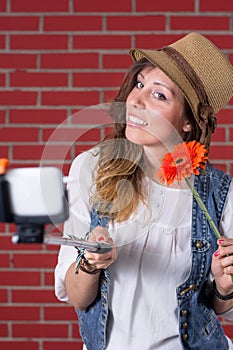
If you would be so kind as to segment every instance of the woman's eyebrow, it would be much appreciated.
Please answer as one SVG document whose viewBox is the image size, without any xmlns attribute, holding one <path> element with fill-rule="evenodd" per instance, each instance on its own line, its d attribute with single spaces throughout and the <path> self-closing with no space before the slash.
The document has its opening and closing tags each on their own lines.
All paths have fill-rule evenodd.
<svg viewBox="0 0 233 350">
<path fill-rule="evenodd" d="M 143 74 L 141 72 L 139 73 L 138 74 L 138 78 L 140 76 L 144 79 L 145 78 Z"/>
<path fill-rule="evenodd" d="M 167 86 L 167 85 L 160 82 L 156 82 L 156 81 L 152 84 L 155 85 L 162 86 L 163 87 L 170 91 L 175 97 L 175 91 L 171 88 Z"/>
</svg>

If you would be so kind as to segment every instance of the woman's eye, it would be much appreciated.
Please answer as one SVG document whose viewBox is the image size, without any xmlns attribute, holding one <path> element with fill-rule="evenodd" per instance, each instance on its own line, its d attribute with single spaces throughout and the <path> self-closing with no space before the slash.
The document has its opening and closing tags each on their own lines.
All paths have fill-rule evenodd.
<svg viewBox="0 0 233 350">
<path fill-rule="evenodd" d="M 137 81 L 136 84 L 136 88 L 141 89 L 144 87 L 143 83 L 139 81 Z"/>
<path fill-rule="evenodd" d="M 155 92 L 153 94 L 157 99 L 165 101 L 166 100 L 168 99 L 166 97 L 163 93 Z"/>
</svg>

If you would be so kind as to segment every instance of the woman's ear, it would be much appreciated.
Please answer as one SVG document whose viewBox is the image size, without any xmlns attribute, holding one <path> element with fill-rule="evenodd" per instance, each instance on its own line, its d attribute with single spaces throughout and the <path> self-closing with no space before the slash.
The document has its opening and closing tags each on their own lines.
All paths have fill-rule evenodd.
<svg viewBox="0 0 233 350">
<path fill-rule="evenodd" d="M 191 126 L 190 122 L 187 120 L 186 120 L 183 126 L 183 131 L 186 132 L 190 132 L 192 127 Z"/>
</svg>

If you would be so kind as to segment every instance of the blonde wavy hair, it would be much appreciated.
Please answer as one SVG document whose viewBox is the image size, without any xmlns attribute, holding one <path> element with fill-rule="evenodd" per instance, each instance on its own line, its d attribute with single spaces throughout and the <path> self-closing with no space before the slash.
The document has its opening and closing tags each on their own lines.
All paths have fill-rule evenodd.
<svg viewBox="0 0 233 350">
<path fill-rule="evenodd" d="M 93 183 L 95 190 L 91 197 L 91 203 L 98 211 L 100 215 L 107 216 L 113 220 L 120 222 L 127 220 L 130 216 L 136 212 L 140 200 L 146 205 L 146 200 L 147 194 L 142 181 L 145 175 L 150 176 L 150 169 L 148 161 L 144 154 L 143 146 L 135 144 L 126 139 L 125 133 L 126 125 L 126 115 L 125 103 L 130 92 L 136 85 L 139 72 L 144 69 L 149 67 L 154 68 L 155 66 L 147 60 L 143 58 L 131 66 L 123 81 L 118 93 L 113 102 L 110 109 L 110 115 L 113 117 L 114 125 L 113 131 L 98 145 L 98 150 L 94 153 L 98 158 L 97 166 L 94 173 L 93 179 Z M 192 124 L 192 129 L 186 136 L 186 141 L 198 138 L 198 127 L 188 104 L 186 102 L 183 111 Z"/>
</svg>

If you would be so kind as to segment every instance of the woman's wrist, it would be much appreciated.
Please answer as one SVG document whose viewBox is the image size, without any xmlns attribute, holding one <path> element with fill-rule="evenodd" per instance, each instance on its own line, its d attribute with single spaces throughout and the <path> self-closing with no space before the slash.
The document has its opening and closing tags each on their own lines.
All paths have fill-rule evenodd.
<svg viewBox="0 0 233 350">
<path fill-rule="evenodd" d="M 229 294 L 225 295 L 222 294 L 218 291 L 215 280 L 213 282 L 213 290 L 214 294 L 218 299 L 226 301 L 226 300 L 230 300 L 233 299 L 233 292 Z"/>
<path fill-rule="evenodd" d="M 80 270 L 88 274 L 95 274 L 100 273 L 101 269 L 99 269 L 94 265 L 90 264 L 86 259 L 81 259 L 79 266 L 79 270 Z"/>
</svg>

